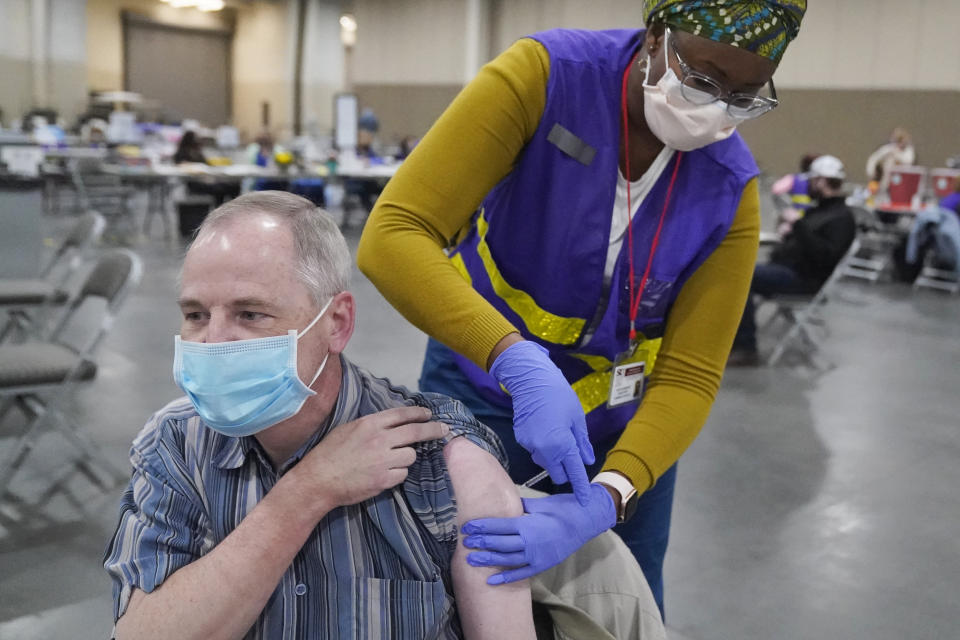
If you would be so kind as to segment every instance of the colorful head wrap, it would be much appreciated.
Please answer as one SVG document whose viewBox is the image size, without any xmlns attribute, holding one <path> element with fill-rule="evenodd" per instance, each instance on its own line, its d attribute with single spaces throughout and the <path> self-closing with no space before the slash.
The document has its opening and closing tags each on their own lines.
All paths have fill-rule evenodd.
<svg viewBox="0 0 960 640">
<path fill-rule="evenodd" d="M 647 25 L 659 22 L 696 35 L 735 46 L 757 54 L 779 63 L 788 44 L 798 33 L 801 20 L 806 9 L 806 0 L 644 0 L 644 18 Z"/>
</svg>

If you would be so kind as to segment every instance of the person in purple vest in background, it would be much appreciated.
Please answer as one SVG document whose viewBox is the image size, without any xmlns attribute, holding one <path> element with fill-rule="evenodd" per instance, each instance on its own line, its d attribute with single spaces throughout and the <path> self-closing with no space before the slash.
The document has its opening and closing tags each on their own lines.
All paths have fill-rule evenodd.
<svg viewBox="0 0 960 640">
<path fill-rule="evenodd" d="M 940 206 L 954 211 L 955 212 L 960 213 L 960 178 L 955 183 L 955 190 L 940 200 Z"/>
<path fill-rule="evenodd" d="M 771 191 L 775 202 L 783 208 L 778 212 L 777 233 L 781 238 L 787 235 L 791 229 L 794 222 L 802 218 L 806 211 L 813 206 L 813 202 L 808 193 L 809 178 L 808 174 L 811 164 L 821 154 L 815 153 L 807 153 L 802 156 L 800 163 L 800 172 L 787 174 L 775 181 L 771 187 Z"/>
<path fill-rule="evenodd" d="M 553 482 L 550 496 L 525 500 L 521 517 L 472 520 L 463 526 L 470 564 L 504 568 L 488 579 L 493 585 L 523 580 L 556 564 L 597 534 L 614 527 L 635 555 L 663 612 L 662 566 L 667 544 L 677 460 L 696 437 L 713 403 L 748 291 L 758 245 L 759 217 L 758 168 L 735 128 L 778 105 L 772 77 L 806 10 L 806 0 L 648 0 L 637 2 L 647 29 L 545 31 L 523 38 L 483 68 L 432 127 L 385 189 L 366 225 L 358 251 L 359 267 L 400 312 L 430 336 L 420 381 L 421 389 L 446 393 L 461 400 L 505 441 L 512 480 L 535 485 L 543 468 Z"/>
</svg>

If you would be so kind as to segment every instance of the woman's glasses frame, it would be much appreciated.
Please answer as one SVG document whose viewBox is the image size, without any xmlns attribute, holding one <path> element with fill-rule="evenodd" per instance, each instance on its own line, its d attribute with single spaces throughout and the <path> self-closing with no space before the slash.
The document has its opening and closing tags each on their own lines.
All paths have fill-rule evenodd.
<svg viewBox="0 0 960 640">
<path fill-rule="evenodd" d="M 768 82 L 770 97 L 762 96 L 752 93 L 728 91 L 718 82 L 709 76 L 695 70 L 683 61 L 670 30 L 665 28 L 665 42 L 668 52 L 672 50 L 681 71 L 681 93 L 686 100 L 694 104 L 703 105 L 719 101 L 723 102 L 729 115 L 743 119 L 750 119 L 758 117 L 777 107 L 779 103 L 772 77 Z"/>
</svg>

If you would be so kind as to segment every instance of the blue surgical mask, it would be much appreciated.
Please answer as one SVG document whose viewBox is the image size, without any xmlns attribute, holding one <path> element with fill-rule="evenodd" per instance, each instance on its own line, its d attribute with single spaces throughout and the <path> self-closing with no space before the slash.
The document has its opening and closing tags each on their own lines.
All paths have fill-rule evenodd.
<svg viewBox="0 0 960 640">
<path fill-rule="evenodd" d="M 291 329 L 286 335 L 218 343 L 183 342 L 179 335 L 175 336 L 175 355 L 173 373 L 176 384 L 186 393 L 200 416 L 209 427 L 227 436 L 236 437 L 252 435 L 296 415 L 307 399 L 315 393 L 310 387 L 321 373 L 330 355 L 325 356 L 311 382 L 306 386 L 299 378 L 297 368 L 297 342 L 323 315 L 332 302 L 332 297 L 306 328 L 299 333 Z"/>
</svg>

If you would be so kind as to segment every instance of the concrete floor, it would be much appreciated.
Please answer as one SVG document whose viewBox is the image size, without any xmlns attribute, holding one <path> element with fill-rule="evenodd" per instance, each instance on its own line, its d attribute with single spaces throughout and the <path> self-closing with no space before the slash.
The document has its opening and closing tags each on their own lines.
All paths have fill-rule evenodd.
<svg viewBox="0 0 960 640">
<path fill-rule="evenodd" d="M 729 371 L 709 422 L 680 464 L 671 546 L 666 565 L 666 598 L 671 640 L 843 638 L 849 640 L 899 638 L 947 639 L 960 637 L 960 430 L 957 363 L 960 359 L 960 297 L 913 291 L 902 285 L 843 282 L 824 313 L 830 330 L 825 349 L 836 367 L 826 372 L 791 366 Z M 99 563 L 113 526 L 121 487 L 104 493 L 71 468 L 72 450 L 53 432 L 43 438 L 0 507 L 0 639 L 70 638 L 80 640 L 108 637 L 111 626 L 110 584 Z M 147 265 L 144 278 L 100 352 L 99 376 L 67 401 L 71 412 L 111 460 L 125 468 L 128 445 L 148 415 L 178 393 L 170 374 L 174 335 L 179 321 L 174 288 L 182 245 L 159 239 L 156 234 L 135 246 Z M 352 286 L 359 305 L 358 327 L 347 354 L 376 373 L 413 387 L 426 338 L 400 317 L 359 273 Z M 68 221 L 46 220 L 49 234 L 58 233 Z M 359 230 L 346 232 L 354 247 Z M 0 438 L 0 450 L 11 442 Z"/>
</svg>

